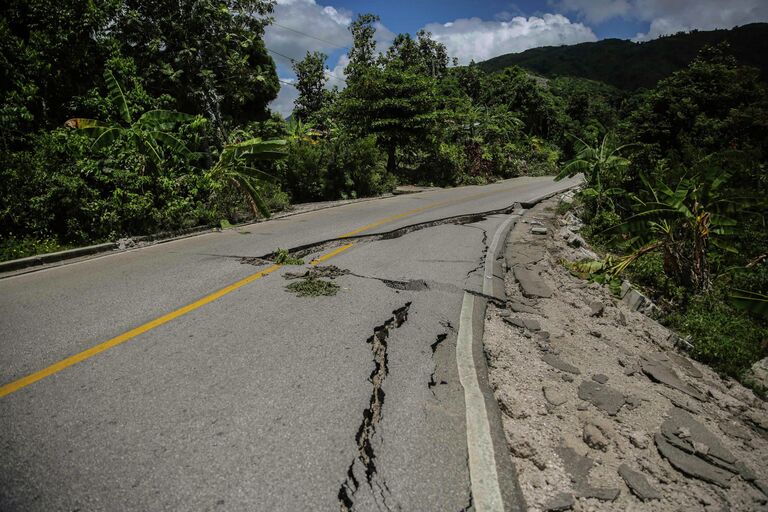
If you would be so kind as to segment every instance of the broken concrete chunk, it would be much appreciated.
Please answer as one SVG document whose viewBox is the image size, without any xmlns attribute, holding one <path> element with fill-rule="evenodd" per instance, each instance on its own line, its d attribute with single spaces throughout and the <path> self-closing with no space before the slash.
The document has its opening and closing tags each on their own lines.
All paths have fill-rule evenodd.
<svg viewBox="0 0 768 512">
<path fill-rule="evenodd" d="M 539 331 L 541 328 L 540 323 L 536 320 L 532 319 L 513 317 L 508 318 L 502 318 L 507 323 L 518 327 L 525 328 L 531 331 Z"/>
<path fill-rule="evenodd" d="M 527 459 L 533 457 L 535 453 L 533 449 L 527 441 L 523 440 L 518 440 L 520 441 L 510 442 L 508 445 L 511 453 L 514 457 L 523 459 Z"/>
<path fill-rule="evenodd" d="M 590 316 L 595 317 L 601 317 L 604 311 L 604 305 L 601 303 L 597 301 L 592 301 L 589 305 L 589 306 L 591 310 Z"/>
<path fill-rule="evenodd" d="M 569 510 L 574 506 L 575 502 L 574 497 L 572 494 L 560 492 L 551 498 L 544 505 L 544 510 L 550 512 L 559 512 Z"/>
<path fill-rule="evenodd" d="M 671 361 L 681 368 L 686 375 L 699 379 L 703 377 L 702 372 L 696 368 L 693 364 L 688 358 L 671 351 L 667 354 Z"/>
<path fill-rule="evenodd" d="M 660 432 L 654 435 L 654 440 L 660 454 L 669 461 L 671 465 L 679 471 L 688 476 L 700 479 L 707 482 L 726 488 L 730 488 L 730 480 L 733 476 L 733 474 L 710 464 L 700 458 L 685 452 L 677 448 L 665 440 L 665 438 Z"/>
<path fill-rule="evenodd" d="M 583 441 L 591 448 L 597 450 L 606 451 L 609 445 L 609 441 L 598 427 L 592 423 L 586 423 L 583 428 Z"/>
<path fill-rule="evenodd" d="M 589 402 L 596 406 L 597 408 L 611 416 L 615 416 L 626 402 L 624 395 L 604 385 L 599 384 L 595 382 L 584 380 L 578 388 L 578 395 L 581 399 Z"/>
<path fill-rule="evenodd" d="M 649 378 L 655 382 L 659 382 L 687 394 L 700 401 L 706 401 L 705 396 L 697 389 L 691 385 L 682 381 L 673 368 L 657 360 L 643 358 L 641 365 L 642 370 Z"/>
<path fill-rule="evenodd" d="M 527 318 L 522 320 L 525 326 L 528 330 L 535 331 L 540 331 L 541 327 L 539 322 L 537 320 L 533 319 L 527 319 Z"/>
<path fill-rule="evenodd" d="M 574 492 L 576 496 L 588 498 L 594 498 L 605 501 L 613 501 L 619 496 L 619 489 L 601 488 L 594 487 L 588 483 L 588 479 L 589 473 L 594 463 L 592 459 L 578 454 L 576 451 L 569 447 L 562 445 L 555 449 L 556 454 L 559 456 L 563 463 L 564 468 L 573 483 Z"/>
<path fill-rule="evenodd" d="M 732 465 L 736 462 L 736 458 L 720 441 L 716 436 L 684 410 L 675 407 L 670 410 L 669 417 L 661 424 L 661 433 L 667 441 L 676 447 L 689 453 L 697 455 L 710 463 L 736 472 Z"/>
<path fill-rule="evenodd" d="M 525 325 L 522 319 L 517 317 L 509 317 L 507 318 L 503 318 L 504 322 L 517 327 L 523 328 L 526 326 Z"/>
<path fill-rule="evenodd" d="M 523 268 L 518 266 L 514 268 L 514 275 L 520 286 L 524 296 L 530 298 L 548 298 L 552 297 L 552 291 L 544 282 L 537 272 Z"/>
<path fill-rule="evenodd" d="M 648 446 L 648 437 L 645 433 L 638 431 L 632 431 L 629 435 L 629 439 L 631 444 L 637 448 L 642 449 L 646 449 Z"/>
<path fill-rule="evenodd" d="M 545 398 L 551 405 L 556 406 L 562 405 L 563 403 L 567 402 L 568 399 L 566 395 L 552 386 L 544 386 L 543 391 Z"/>
<path fill-rule="evenodd" d="M 521 313 L 536 314 L 540 314 L 538 310 L 534 309 L 534 308 L 516 301 L 510 301 L 508 304 L 509 309 L 513 312 Z"/>
<path fill-rule="evenodd" d="M 530 230 L 531 234 L 538 235 L 546 235 L 548 232 L 547 228 L 539 226 L 532 226 Z"/>
<path fill-rule="evenodd" d="M 581 374 L 580 370 L 576 367 L 564 361 L 551 353 L 546 354 L 542 355 L 542 360 L 546 363 L 555 368 L 559 370 L 578 375 Z"/>
<path fill-rule="evenodd" d="M 752 434 L 749 428 L 745 427 L 735 420 L 724 420 L 718 423 L 720 430 L 731 437 L 746 440 L 752 439 Z"/>
<path fill-rule="evenodd" d="M 642 501 L 647 501 L 653 499 L 660 499 L 662 496 L 657 490 L 650 485 L 644 475 L 631 469 L 627 464 L 620 465 L 618 470 L 619 474 L 625 482 L 633 494 L 634 494 Z"/>
</svg>

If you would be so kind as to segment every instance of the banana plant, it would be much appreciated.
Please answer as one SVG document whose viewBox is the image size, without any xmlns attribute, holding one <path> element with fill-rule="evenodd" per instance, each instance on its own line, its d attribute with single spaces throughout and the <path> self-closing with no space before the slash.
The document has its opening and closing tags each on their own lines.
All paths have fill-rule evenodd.
<svg viewBox="0 0 768 512">
<path fill-rule="evenodd" d="M 606 133 L 601 142 L 593 146 L 578 137 L 572 136 L 579 142 L 579 149 L 575 157 L 565 165 L 554 181 L 559 181 L 567 177 L 572 177 L 578 174 L 583 174 L 587 187 L 581 191 L 582 196 L 594 198 L 596 203 L 596 210 L 598 214 L 606 202 L 613 206 L 612 196 L 623 194 L 624 190 L 614 187 L 605 189 L 603 182 L 607 174 L 621 174 L 630 165 L 630 160 L 624 157 L 619 153 L 635 144 L 616 145 L 614 139 L 610 134 Z"/>
<path fill-rule="evenodd" d="M 308 142 L 312 144 L 316 144 L 318 140 L 322 135 L 322 132 L 314 128 L 313 124 L 301 122 L 301 119 L 295 119 L 288 125 L 288 129 L 291 139 L 298 142 Z"/>
<path fill-rule="evenodd" d="M 248 140 L 225 145 L 219 155 L 218 162 L 205 174 L 209 179 L 222 184 L 231 184 L 243 194 L 255 215 L 260 213 L 265 217 L 270 217 L 270 212 L 261 194 L 265 182 L 273 181 L 274 177 L 268 173 L 254 166 L 255 162 L 261 160 L 274 160 L 282 158 L 286 155 L 285 149 L 286 141 L 278 139 L 268 140 L 263 140 L 259 138 L 253 138 Z"/>
<path fill-rule="evenodd" d="M 112 72 L 108 69 L 104 74 L 111 102 L 117 109 L 121 122 L 112 124 L 93 119 L 81 118 L 73 118 L 66 121 L 65 126 L 82 131 L 94 139 L 92 149 L 107 148 L 119 138 L 125 138 L 145 157 L 158 167 L 164 160 L 163 148 L 184 158 L 191 158 L 193 154 L 180 139 L 171 133 L 177 124 L 193 121 L 196 116 L 168 110 L 153 110 L 145 112 L 134 121 L 132 112 L 122 88 Z"/>
<path fill-rule="evenodd" d="M 622 271 L 644 254 L 656 250 L 663 251 L 665 273 L 692 287 L 698 291 L 707 290 L 711 285 L 709 263 L 707 257 L 710 244 L 730 252 L 737 251 L 727 243 L 727 237 L 736 233 L 738 222 L 734 217 L 747 213 L 748 200 L 744 198 L 729 198 L 723 190 L 723 185 L 728 181 L 728 174 L 716 167 L 706 167 L 704 171 L 679 181 L 674 189 L 661 182 L 652 185 L 645 177 L 641 176 L 646 188 L 644 197 L 632 196 L 636 203 L 638 212 L 616 228 L 629 236 L 628 245 L 635 248 L 632 254 L 622 259 L 615 267 L 615 271 Z"/>
</svg>

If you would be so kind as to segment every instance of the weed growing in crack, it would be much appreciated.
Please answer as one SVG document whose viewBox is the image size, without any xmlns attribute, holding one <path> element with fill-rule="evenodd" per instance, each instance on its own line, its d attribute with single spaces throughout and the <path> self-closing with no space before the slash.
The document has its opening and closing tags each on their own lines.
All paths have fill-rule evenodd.
<svg viewBox="0 0 768 512">
<path fill-rule="evenodd" d="M 338 284 L 311 276 L 304 279 L 292 282 L 286 286 L 287 290 L 294 293 L 299 297 L 333 296 L 337 293 L 340 288 Z"/>
<path fill-rule="evenodd" d="M 292 256 L 288 250 L 284 249 L 278 248 L 275 254 L 274 263 L 280 265 L 303 265 L 304 263 L 303 259 Z"/>
</svg>

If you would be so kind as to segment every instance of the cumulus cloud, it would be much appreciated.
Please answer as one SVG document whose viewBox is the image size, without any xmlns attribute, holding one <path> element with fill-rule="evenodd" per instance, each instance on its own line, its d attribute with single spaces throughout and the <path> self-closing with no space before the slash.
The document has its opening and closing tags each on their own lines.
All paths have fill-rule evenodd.
<svg viewBox="0 0 768 512">
<path fill-rule="evenodd" d="M 571 44 L 598 40 L 591 29 L 581 23 L 573 23 L 565 16 L 558 14 L 545 14 L 540 17 L 535 16 L 527 17 L 518 16 L 506 21 L 485 21 L 478 18 L 460 19 L 442 24 L 435 23 L 426 25 L 424 29 L 432 33 L 434 39 L 444 44 L 450 56 L 457 58 L 462 65 L 472 60 L 479 61 L 507 53 L 520 52 L 533 47 Z"/>
<path fill-rule="evenodd" d="M 282 82 L 277 98 L 270 103 L 269 106 L 272 111 L 277 112 L 286 119 L 290 115 L 294 108 L 294 103 L 298 96 L 298 92 L 295 87 L 287 84 L 295 82 L 295 78 L 291 77 L 279 78 Z"/>
<path fill-rule="evenodd" d="M 344 87 L 344 71 L 349 61 L 346 52 L 352 44 L 352 37 L 348 28 L 353 19 L 352 11 L 331 6 L 321 6 L 314 0 L 277 0 L 273 15 L 274 23 L 265 29 L 265 41 L 267 48 L 271 50 L 283 82 L 291 82 L 295 80 L 289 59 L 302 60 L 308 52 L 320 51 L 337 59 L 335 66 L 327 72 L 328 81 L 327 88 Z M 293 111 L 293 103 L 298 95 L 295 88 L 283 83 L 276 99 L 270 104 L 270 108 L 287 117 Z M 386 51 L 396 35 L 380 22 L 375 24 L 376 30 L 375 39 L 378 51 Z"/>
<path fill-rule="evenodd" d="M 591 23 L 600 23 L 608 19 L 629 14 L 632 7 L 629 0 L 567 0 L 551 1 L 547 2 L 561 12 L 576 12 L 587 21 Z"/>
<path fill-rule="evenodd" d="M 347 27 L 352 20 L 352 13 L 342 9 L 337 9 L 331 6 L 320 6 L 313 0 L 278 0 L 274 13 L 275 24 L 268 26 L 265 33 L 265 43 L 268 48 L 292 58 L 299 60 L 305 56 L 307 51 L 321 51 L 329 53 L 340 47 L 350 46 L 352 39 Z M 287 66 L 291 64 L 286 61 Z"/>
<path fill-rule="evenodd" d="M 551 0 L 550 4 L 562 13 L 573 13 L 591 23 L 599 23 L 615 17 L 622 17 L 649 23 L 649 31 L 635 36 L 639 40 L 649 39 L 685 30 L 709 30 L 717 28 L 727 28 L 759 21 L 768 21 L 768 2 L 764 0 L 730 0 L 726 2 L 719 0 Z"/>
</svg>

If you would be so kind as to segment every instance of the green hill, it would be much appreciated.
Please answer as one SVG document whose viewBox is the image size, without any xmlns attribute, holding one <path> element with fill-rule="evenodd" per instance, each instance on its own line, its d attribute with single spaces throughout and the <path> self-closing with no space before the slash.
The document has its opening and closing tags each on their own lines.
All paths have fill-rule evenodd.
<svg viewBox="0 0 768 512">
<path fill-rule="evenodd" d="M 732 54 L 743 64 L 754 66 L 760 69 L 764 80 L 768 79 L 768 23 L 755 23 L 727 30 L 697 31 L 676 34 L 641 43 L 617 39 L 608 39 L 592 43 L 584 43 L 567 46 L 534 48 L 520 53 L 507 54 L 479 63 L 480 68 L 487 72 L 496 72 L 510 66 L 517 65 L 545 77 L 568 76 L 582 77 L 607 83 L 624 90 L 652 87 L 661 79 L 686 66 L 703 46 L 716 44 L 725 41 L 730 45 Z"/>
</svg>

